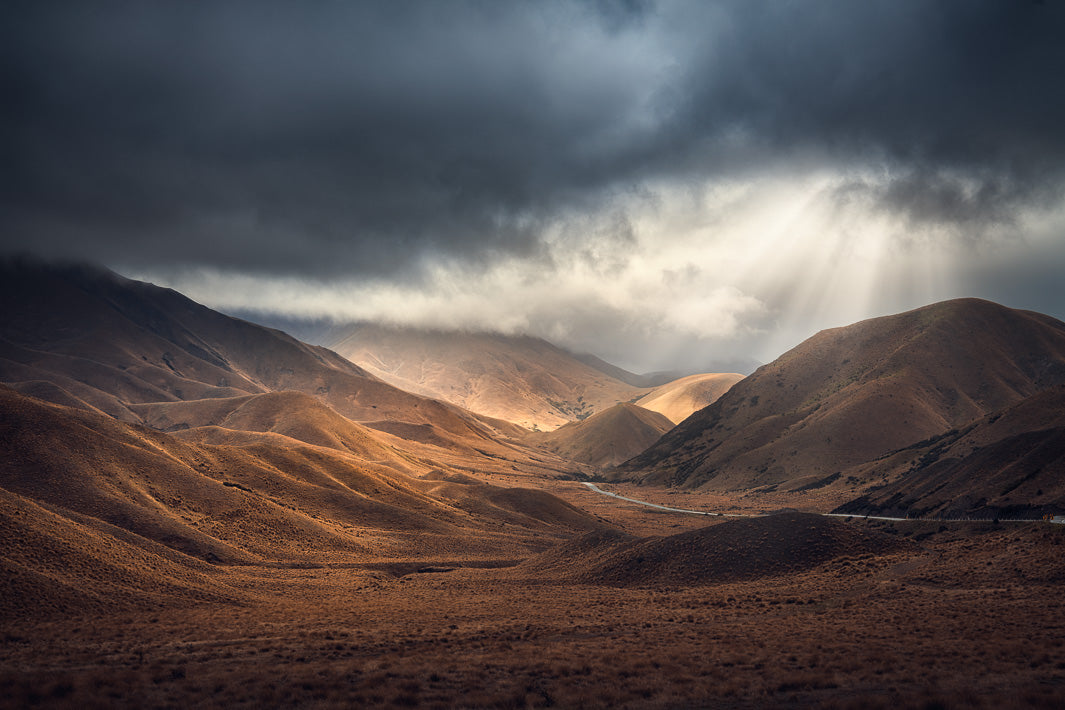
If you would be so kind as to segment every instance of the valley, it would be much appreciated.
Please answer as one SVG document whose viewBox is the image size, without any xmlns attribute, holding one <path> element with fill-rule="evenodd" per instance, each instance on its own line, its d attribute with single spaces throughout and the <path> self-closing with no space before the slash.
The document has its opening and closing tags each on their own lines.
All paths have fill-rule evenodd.
<svg viewBox="0 0 1065 710">
<path fill-rule="evenodd" d="M 7 707 L 693 707 L 1056 707 L 1065 686 L 1065 651 L 1058 590 L 1065 577 L 1065 527 L 1041 519 L 1065 511 L 1061 412 L 1065 370 L 1065 323 L 970 298 L 818 333 L 749 376 L 710 372 L 657 383 L 581 360 L 543 341 L 406 332 L 389 347 L 399 365 L 389 367 L 377 333 L 374 369 L 269 328 L 214 312 L 176 293 L 85 265 L 54 266 L 10 259 L 0 286 L 0 705 Z M 450 401 L 432 390 L 479 376 L 485 393 L 513 381 L 525 407 L 498 397 Z M 960 333 L 981 335 L 960 356 L 950 344 Z M 405 371 L 411 392 L 383 376 Z M 415 381 L 406 367 L 439 375 Z"/>
<path fill-rule="evenodd" d="M 2 2 L 0 15 L 0 710 L 536 710 L 1058 710 L 1065 707 L 1065 1 L 407 0 L 156 2 Z"/>
</svg>

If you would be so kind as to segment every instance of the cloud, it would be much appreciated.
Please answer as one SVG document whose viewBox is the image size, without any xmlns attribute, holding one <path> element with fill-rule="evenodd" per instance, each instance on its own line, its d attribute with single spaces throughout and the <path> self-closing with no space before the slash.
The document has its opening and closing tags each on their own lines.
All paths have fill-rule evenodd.
<svg viewBox="0 0 1065 710">
<path fill-rule="evenodd" d="M 915 176 L 882 192 L 884 206 L 938 222 L 977 221 L 987 213 L 982 199 L 961 199 L 941 178 L 945 169 L 992 197 L 994 217 L 1005 221 L 1048 181 L 1062 186 L 1065 100 L 1056 88 L 1063 65 L 1060 4 L 965 2 L 773 3 L 383 3 L 114 3 L 105 5 L 14 3 L 5 10 L 3 72 L 5 170 L 2 224 L 8 242 L 138 264 L 166 261 L 277 273 L 395 272 L 437 253 L 467 258 L 535 252 L 546 227 L 563 211 L 599 209 L 624 191 L 661 177 L 701 180 L 804 162 L 852 167 L 888 161 L 896 173 Z M 921 188 L 933 180 L 935 198 Z"/>
<path fill-rule="evenodd" d="M 96 260 L 123 271 L 200 286 L 216 306 L 229 298 L 225 281 L 252 289 L 246 299 L 316 315 L 357 311 L 395 320 L 416 313 L 590 341 L 592 332 L 620 351 L 620 334 L 670 340 L 676 348 L 743 347 L 794 320 L 794 331 L 873 311 L 875 297 L 900 304 L 890 285 L 933 270 L 975 280 L 992 268 L 962 268 L 974 243 L 1022 249 L 1027 229 L 1061 212 L 1065 183 L 1064 5 L 976 0 L 779 3 L 751 1 L 347 2 L 232 2 L 6 3 L 0 13 L 0 249 Z"/>
</svg>

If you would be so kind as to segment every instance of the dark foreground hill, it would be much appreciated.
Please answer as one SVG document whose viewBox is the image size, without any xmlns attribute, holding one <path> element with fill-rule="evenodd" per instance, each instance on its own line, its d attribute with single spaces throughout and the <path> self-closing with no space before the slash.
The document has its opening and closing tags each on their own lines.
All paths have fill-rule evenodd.
<svg viewBox="0 0 1065 710">
<path fill-rule="evenodd" d="M 961 299 L 819 333 L 741 381 L 710 406 L 692 415 L 648 450 L 617 468 L 617 479 L 727 491 L 773 485 L 784 491 L 848 480 L 857 468 L 895 451 L 975 421 L 1065 381 L 1065 324 L 1052 318 L 975 299 Z"/>
<path fill-rule="evenodd" d="M 643 539 L 612 531 L 599 531 L 562 544 L 531 559 L 523 565 L 528 572 L 557 575 L 585 583 L 617 586 L 692 585 L 755 579 L 805 572 L 836 558 L 878 554 L 913 548 L 910 542 L 838 520 L 810 514 L 789 513 L 764 517 L 735 520 L 672 536 Z"/>
</svg>

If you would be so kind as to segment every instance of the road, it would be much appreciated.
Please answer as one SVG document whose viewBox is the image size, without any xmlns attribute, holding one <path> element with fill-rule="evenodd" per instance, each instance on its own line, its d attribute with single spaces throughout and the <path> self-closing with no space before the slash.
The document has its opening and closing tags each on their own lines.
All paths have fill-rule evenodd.
<svg viewBox="0 0 1065 710">
<path fill-rule="evenodd" d="M 700 511 L 671 507 L 627 497 L 601 489 L 596 484 L 588 482 L 583 482 L 584 485 L 596 492 L 619 499 L 645 506 L 667 511 L 699 515 L 721 517 L 759 517 L 754 515 Z"/>
<path fill-rule="evenodd" d="M 753 514 L 726 513 L 686 509 L 666 506 L 616 494 L 602 489 L 592 482 L 582 482 L 585 486 L 598 493 L 618 499 L 653 508 L 666 511 L 717 517 L 731 517 L 735 518 L 748 517 L 763 517 L 762 515 Z M 986 519 L 944 518 L 895 517 L 851 514 L 813 513 L 826 517 L 851 518 L 860 518 L 869 520 L 927 522 L 950 522 L 955 521 L 978 522 L 990 522 Z M 1045 521 L 1037 519 L 999 519 L 999 522 L 1052 522 L 1057 523 L 1062 521 Z"/>
</svg>

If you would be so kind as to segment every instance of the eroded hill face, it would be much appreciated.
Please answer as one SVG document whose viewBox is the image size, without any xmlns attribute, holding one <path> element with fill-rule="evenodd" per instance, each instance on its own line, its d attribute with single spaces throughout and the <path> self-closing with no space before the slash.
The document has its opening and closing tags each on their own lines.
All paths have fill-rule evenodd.
<svg viewBox="0 0 1065 710">
<path fill-rule="evenodd" d="M 689 418 L 651 448 L 622 466 L 618 476 L 649 482 L 724 490 L 769 486 L 794 489 L 826 485 L 865 485 L 865 478 L 848 479 L 859 467 L 892 452 L 969 423 L 1065 381 L 1065 325 L 1050 317 L 965 298 L 819 333 L 738 383 L 712 405 Z"/>
<path fill-rule="evenodd" d="M 581 361 L 569 353 L 541 339 L 482 333 L 464 333 L 395 328 L 372 325 L 357 325 L 332 335 L 329 347 L 384 380 L 406 390 L 441 399 L 482 414 L 518 424 L 529 429 L 552 430 L 571 421 L 583 419 L 623 401 L 630 401 L 648 390 L 627 384 Z"/>
</svg>

